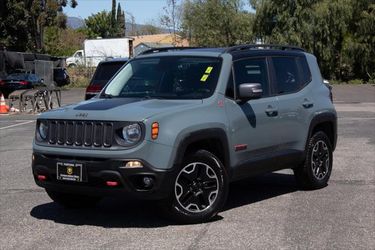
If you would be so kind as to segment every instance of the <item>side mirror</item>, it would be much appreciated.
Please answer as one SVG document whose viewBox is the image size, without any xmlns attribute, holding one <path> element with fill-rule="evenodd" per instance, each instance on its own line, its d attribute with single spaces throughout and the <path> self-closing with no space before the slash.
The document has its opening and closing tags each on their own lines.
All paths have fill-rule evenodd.
<svg viewBox="0 0 375 250">
<path fill-rule="evenodd" d="M 262 87 L 261 84 L 257 83 L 243 83 L 239 85 L 239 94 L 238 96 L 240 100 L 245 101 L 252 99 L 257 99 L 261 97 L 263 93 Z"/>
</svg>

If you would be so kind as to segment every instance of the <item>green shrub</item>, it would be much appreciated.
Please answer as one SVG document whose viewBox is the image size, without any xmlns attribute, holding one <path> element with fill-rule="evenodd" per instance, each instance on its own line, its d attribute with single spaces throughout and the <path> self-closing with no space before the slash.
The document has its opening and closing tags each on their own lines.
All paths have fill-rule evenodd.
<svg viewBox="0 0 375 250">
<path fill-rule="evenodd" d="M 335 80 L 328 80 L 330 84 L 335 85 L 344 83 L 342 82 L 344 81 Z"/>
<path fill-rule="evenodd" d="M 365 83 L 361 80 L 359 79 L 352 79 L 354 80 L 350 80 L 349 79 L 348 84 L 359 85 Z"/>
<path fill-rule="evenodd" d="M 77 88 L 86 88 L 88 85 L 91 79 L 94 72 L 95 72 L 95 68 L 79 66 L 76 67 L 67 69 L 70 77 L 70 82 L 72 82 L 68 85 L 64 86 L 64 89 Z"/>
</svg>

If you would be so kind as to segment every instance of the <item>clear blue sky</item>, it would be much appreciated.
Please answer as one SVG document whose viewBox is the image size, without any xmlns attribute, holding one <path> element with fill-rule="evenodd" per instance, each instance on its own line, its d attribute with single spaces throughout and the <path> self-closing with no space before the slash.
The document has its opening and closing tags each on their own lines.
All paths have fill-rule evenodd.
<svg viewBox="0 0 375 250">
<path fill-rule="evenodd" d="M 126 11 L 131 13 L 135 18 L 136 23 L 140 24 L 151 23 L 157 25 L 160 15 L 163 14 L 163 9 L 167 4 L 167 0 L 117 0 L 117 3 L 120 3 L 122 8 Z M 74 9 L 68 7 L 64 8 L 64 12 L 69 16 L 77 17 L 86 18 L 92 14 L 105 10 L 110 11 L 112 4 L 112 0 L 77 0 L 78 6 Z M 251 10 L 250 5 L 245 5 L 245 10 Z M 179 4 L 183 0 L 178 0 Z M 246 3 L 247 1 L 243 1 Z"/>
<path fill-rule="evenodd" d="M 117 0 L 117 3 L 120 3 L 122 8 L 134 15 L 136 23 L 141 24 L 154 21 L 156 25 L 159 17 L 163 12 L 163 7 L 167 5 L 167 0 Z M 64 8 L 64 13 L 69 16 L 85 18 L 89 16 L 94 13 L 104 10 L 110 11 L 112 4 L 112 0 L 77 0 L 78 6 L 74 9 L 68 7 Z"/>
</svg>

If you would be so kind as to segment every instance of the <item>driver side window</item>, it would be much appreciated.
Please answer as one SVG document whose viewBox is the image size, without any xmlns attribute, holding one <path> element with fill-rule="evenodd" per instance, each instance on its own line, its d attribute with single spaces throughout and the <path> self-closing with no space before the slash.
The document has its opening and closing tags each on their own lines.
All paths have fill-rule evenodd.
<svg viewBox="0 0 375 250">
<path fill-rule="evenodd" d="M 245 83 L 257 83 L 261 84 L 263 92 L 262 98 L 269 95 L 269 89 L 267 69 L 267 64 L 265 58 L 257 58 L 255 59 L 244 59 L 234 62 L 234 67 L 235 79 L 236 91 L 239 85 Z"/>
</svg>

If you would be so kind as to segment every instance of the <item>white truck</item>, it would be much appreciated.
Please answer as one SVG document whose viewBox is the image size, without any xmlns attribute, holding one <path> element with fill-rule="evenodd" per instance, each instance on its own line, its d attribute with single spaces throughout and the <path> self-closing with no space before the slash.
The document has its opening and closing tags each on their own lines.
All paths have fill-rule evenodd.
<svg viewBox="0 0 375 250">
<path fill-rule="evenodd" d="M 69 67 L 74 67 L 80 65 L 88 67 L 96 67 L 99 63 L 101 61 L 113 58 L 127 58 L 132 57 L 133 53 L 133 38 L 112 38 L 110 39 L 88 39 L 84 41 L 84 46 L 83 50 L 78 50 L 70 57 L 66 58 L 66 65 Z"/>
</svg>

